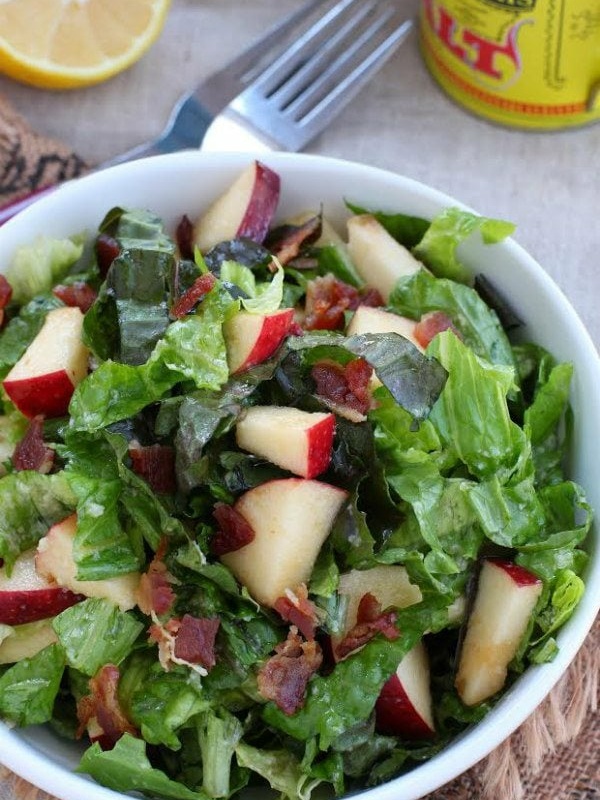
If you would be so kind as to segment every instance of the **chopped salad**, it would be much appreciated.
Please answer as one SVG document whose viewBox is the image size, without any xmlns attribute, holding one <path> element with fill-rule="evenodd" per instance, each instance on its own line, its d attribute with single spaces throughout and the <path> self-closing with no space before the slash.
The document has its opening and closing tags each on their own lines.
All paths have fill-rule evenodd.
<svg viewBox="0 0 600 800">
<path fill-rule="evenodd" d="M 569 386 L 573 371 L 537 344 L 510 340 L 520 322 L 487 279 L 471 275 L 460 262 L 457 246 L 474 233 L 491 246 L 512 232 L 512 225 L 450 207 L 431 220 L 348 204 L 348 232 L 335 231 L 322 208 L 276 224 L 279 175 L 255 161 L 197 221 L 184 216 L 173 231 L 148 209 L 112 208 L 93 235 L 61 240 L 41 239 L 20 250 L 0 281 L 0 377 L 2 384 L 0 510 L 0 718 L 17 727 L 47 723 L 61 735 L 89 743 L 77 768 L 113 790 L 184 800 L 236 797 L 248 786 L 270 786 L 284 797 L 308 799 L 319 784 L 339 796 L 387 781 L 439 752 L 461 731 L 480 720 L 525 668 L 554 658 L 557 633 L 584 593 L 585 541 L 593 517 L 582 490 L 563 471 L 570 429 Z"/>
</svg>

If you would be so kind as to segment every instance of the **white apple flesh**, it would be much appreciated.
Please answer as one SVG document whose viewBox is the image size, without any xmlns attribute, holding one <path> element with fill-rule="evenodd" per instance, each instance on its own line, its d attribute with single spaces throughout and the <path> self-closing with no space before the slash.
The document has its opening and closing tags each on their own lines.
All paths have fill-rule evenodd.
<svg viewBox="0 0 600 800">
<path fill-rule="evenodd" d="M 347 602 L 344 626 L 344 633 L 348 632 L 356 625 L 358 608 L 362 597 L 366 594 L 374 595 L 383 610 L 391 607 L 404 608 L 422 601 L 422 595 L 419 587 L 411 583 L 405 567 L 398 565 L 380 565 L 366 570 L 353 570 L 340 576 L 338 592 L 345 597 Z"/>
<path fill-rule="evenodd" d="M 268 358 L 275 352 L 289 332 L 294 319 L 294 309 L 281 309 L 269 314 L 255 314 L 244 311 L 240 311 L 224 324 L 223 329 L 226 344 L 228 365 L 230 374 L 236 374 L 260 363 Z"/>
<path fill-rule="evenodd" d="M 542 591 L 543 584 L 535 575 L 507 560 L 490 558 L 484 561 L 472 610 L 467 622 L 466 634 L 462 645 L 455 685 L 461 700 L 468 706 L 479 704 L 499 691 L 505 683 L 509 663 L 513 658 L 526 631 L 532 614 Z"/>
<path fill-rule="evenodd" d="M 236 441 L 240 448 L 267 460 L 304 478 L 315 478 L 329 467 L 335 428 L 335 417 L 332 413 L 309 412 L 290 407 L 266 406 L 256 406 L 248 409 L 236 424 Z"/>
<path fill-rule="evenodd" d="M 196 246 L 204 253 L 219 243 L 231 239 L 245 237 L 261 244 L 269 229 L 279 201 L 280 179 L 276 173 L 260 162 L 254 160 L 209 208 L 196 223 L 194 235 Z"/>
<path fill-rule="evenodd" d="M 82 597 L 37 573 L 35 565 L 36 551 L 32 549 L 20 555 L 15 562 L 9 576 L 5 567 L 0 568 L 0 623 L 11 625 L 19 625 L 32 622 L 53 616 L 80 601 Z"/>
<path fill-rule="evenodd" d="M 255 534 L 254 540 L 238 550 L 222 556 L 222 560 L 256 600 L 265 606 L 272 606 L 278 598 L 285 594 L 286 589 L 295 590 L 300 584 L 308 581 L 318 554 L 331 529 L 337 515 L 347 499 L 347 492 L 335 486 L 318 481 L 299 478 L 289 478 L 269 481 L 249 490 L 239 498 L 234 507 L 249 523 Z"/>
<path fill-rule="evenodd" d="M 49 418 L 65 415 L 75 388 L 87 374 L 89 352 L 81 340 L 83 314 L 78 307 L 63 307 L 49 312 L 40 331 L 3 381 L 3 387 L 15 406 L 26 416 L 31 418 L 39 414 Z"/>
<path fill-rule="evenodd" d="M 387 333 L 396 333 L 407 339 L 421 351 L 424 351 L 414 335 L 416 322 L 408 318 L 380 308 L 365 306 L 358 306 L 347 328 L 347 335 L 353 335 Z"/>
<path fill-rule="evenodd" d="M 428 655 L 423 643 L 421 641 L 407 653 L 398 666 L 396 672 L 384 685 L 375 706 L 376 718 L 376 730 L 385 735 L 392 735 L 411 740 L 427 739 L 435 735 L 435 726 L 433 717 Z"/>
<path fill-rule="evenodd" d="M 74 592 L 90 597 L 107 599 L 124 611 L 132 609 L 136 604 L 138 586 L 141 577 L 139 571 L 94 581 L 82 581 L 77 579 L 77 568 L 73 555 L 73 543 L 77 526 L 77 516 L 73 515 L 51 527 L 47 534 L 38 543 L 36 559 L 36 568 L 37 572 Z"/>
<path fill-rule="evenodd" d="M 32 657 L 49 645 L 57 642 L 58 638 L 52 626 L 53 617 L 46 619 L 14 626 L 7 635 L 0 640 L 0 664 L 6 664 L 15 663 L 23 659 Z"/>
<path fill-rule="evenodd" d="M 395 240 L 373 215 L 364 214 L 351 217 L 348 221 L 348 252 L 356 269 L 367 285 L 378 290 L 386 303 L 393 289 L 400 278 L 415 273 L 424 266 L 411 254 L 409 250 Z"/>
</svg>

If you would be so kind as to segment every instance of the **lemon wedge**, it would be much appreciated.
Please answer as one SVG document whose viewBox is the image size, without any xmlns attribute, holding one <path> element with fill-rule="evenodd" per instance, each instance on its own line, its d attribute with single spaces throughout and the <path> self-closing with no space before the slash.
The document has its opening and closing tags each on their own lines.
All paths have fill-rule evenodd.
<svg viewBox="0 0 600 800">
<path fill-rule="evenodd" d="M 0 0 L 0 72 L 22 82 L 44 88 L 64 89 L 87 86 L 104 81 L 127 68 L 139 59 L 157 38 L 164 24 L 171 0 Z"/>
</svg>

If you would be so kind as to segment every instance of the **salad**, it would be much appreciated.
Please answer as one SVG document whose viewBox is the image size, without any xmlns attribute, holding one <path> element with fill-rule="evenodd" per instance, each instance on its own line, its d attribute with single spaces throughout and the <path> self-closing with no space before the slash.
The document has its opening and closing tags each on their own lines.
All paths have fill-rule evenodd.
<svg viewBox="0 0 600 800">
<path fill-rule="evenodd" d="M 250 786 L 270 786 L 285 798 L 308 800 L 317 786 L 339 796 L 385 782 L 439 752 L 465 728 L 481 720 L 523 670 L 555 657 L 556 634 L 582 597 L 587 556 L 583 547 L 593 516 L 582 489 L 565 475 L 563 463 L 569 444 L 571 366 L 519 336 L 522 325 L 489 281 L 466 271 L 457 248 L 471 234 L 491 245 L 511 233 L 512 225 L 449 207 L 432 221 L 348 203 L 347 232 L 335 231 L 321 209 L 276 223 L 280 176 L 254 161 L 197 221 L 184 216 L 173 231 L 148 209 L 112 208 L 92 236 L 39 240 L 20 250 L 0 281 L 0 376 L 4 393 L 0 425 L 0 718 L 13 726 L 48 724 L 60 734 L 87 743 L 78 769 L 113 790 L 184 800 L 236 797 Z"/>
</svg>

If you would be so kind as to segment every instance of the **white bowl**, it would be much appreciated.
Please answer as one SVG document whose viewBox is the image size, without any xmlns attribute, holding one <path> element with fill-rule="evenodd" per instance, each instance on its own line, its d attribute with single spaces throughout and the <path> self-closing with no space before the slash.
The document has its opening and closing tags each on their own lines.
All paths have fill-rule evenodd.
<svg viewBox="0 0 600 800">
<path fill-rule="evenodd" d="M 40 201 L 0 229 L 0 264 L 7 266 L 16 248 L 33 240 L 37 235 L 64 236 L 86 230 L 93 232 L 110 206 L 119 205 L 151 208 L 173 226 L 184 212 L 193 218 L 232 180 L 249 161 L 248 154 L 215 155 L 190 152 L 131 163 L 96 173 L 65 186 Z M 570 476 L 584 486 L 593 507 L 600 510 L 600 470 L 597 451 L 600 434 L 600 362 L 594 346 L 572 307 L 543 269 L 512 239 L 490 247 L 474 240 L 462 245 L 461 256 L 466 265 L 490 278 L 526 324 L 524 337 L 543 344 L 559 359 L 573 361 L 576 368 L 571 397 L 576 416 Z M 593 622 L 600 606 L 600 555 L 596 531 L 589 546 L 592 557 L 586 577 L 587 592 L 575 613 L 558 636 L 560 650 L 554 662 L 528 669 L 484 720 L 460 736 L 436 757 L 389 783 L 363 792 L 363 800 L 415 800 L 454 778 L 493 750 L 532 713 L 570 664 Z M 313 207 L 322 202 L 329 219 L 342 221 L 345 217 L 344 198 L 375 208 L 400 211 L 429 219 L 448 205 L 462 205 L 452 198 L 412 180 L 366 166 L 326 158 L 287 154 L 261 155 L 261 159 L 282 175 L 281 216 Z M 63 800 L 122 800 L 123 796 L 73 773 L 82 747 L 58 739 L 46 727 L 17 731 L 0 724 L 0 762 L 32 783 Z"/>
</svg>

